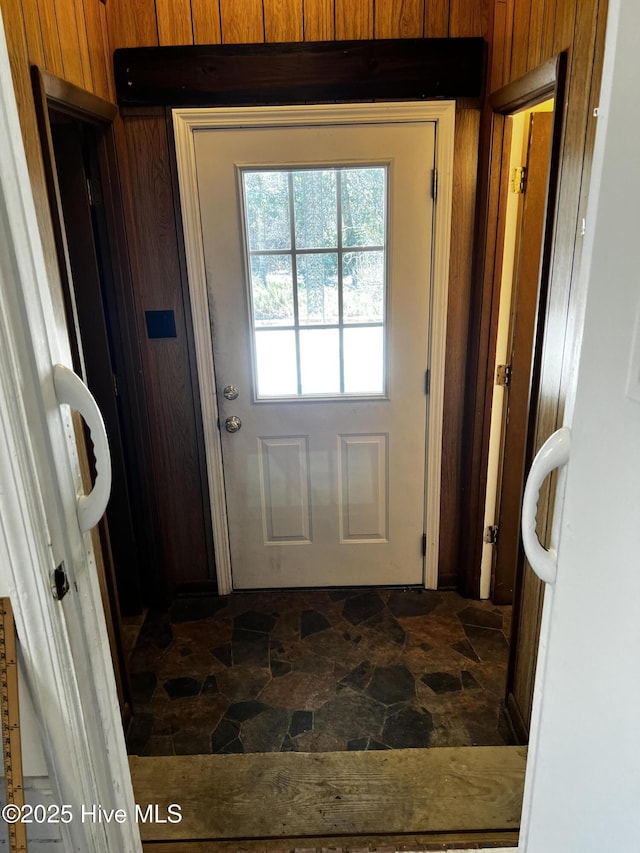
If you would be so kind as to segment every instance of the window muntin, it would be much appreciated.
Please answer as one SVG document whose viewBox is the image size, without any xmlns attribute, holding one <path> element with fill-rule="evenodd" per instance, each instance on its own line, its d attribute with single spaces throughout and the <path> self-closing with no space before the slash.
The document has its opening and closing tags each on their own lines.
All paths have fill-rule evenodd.
<svg viewBox="0 0 640 853">
<path fill-rule="evenodd" d="M 263 169 L 245 168 L 241 170 L 245 242 L 252 327 L 256 399 L 367 396 L 383 396 L 386 392 L 387 218 L 388 169 L 386 165 Z"/>
</svg>

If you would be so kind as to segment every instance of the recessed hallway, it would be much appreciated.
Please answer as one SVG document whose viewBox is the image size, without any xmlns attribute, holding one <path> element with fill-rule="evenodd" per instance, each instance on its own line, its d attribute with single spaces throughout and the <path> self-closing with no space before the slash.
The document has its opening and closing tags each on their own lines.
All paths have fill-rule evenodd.
<svg viewBox="0 0 640 853">
<path fill-rule="evenodd" d="M 168 611 L 148 613 L 129 662 L 136 714 L 128 738 L 129 754 L 156 755 L 221 753 L 318 752 L 508 744 L 512 742 L 502 709 L 512 608 L 463 599 L 457 593 L 391 589 L 358 589 L 241 593 L 226 598 L 198 597 L 177 600 Z"/>
</svg>

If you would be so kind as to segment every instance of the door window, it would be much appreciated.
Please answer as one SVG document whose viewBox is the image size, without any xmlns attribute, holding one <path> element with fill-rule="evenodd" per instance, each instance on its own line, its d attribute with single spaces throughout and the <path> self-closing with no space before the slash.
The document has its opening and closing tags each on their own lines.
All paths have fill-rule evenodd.
<svg viewBox="0 0 640 853">
<path fill-rule="evenodd" d="M 266 169 L 244 168 L 241 172 L 246 263 L 253 343 L 255 399 L 363 396 L 385 396 L 387 389 L 385 364 L 387 297 L 387 214 L 388 168 L 385 164 Z"/>
</svg>

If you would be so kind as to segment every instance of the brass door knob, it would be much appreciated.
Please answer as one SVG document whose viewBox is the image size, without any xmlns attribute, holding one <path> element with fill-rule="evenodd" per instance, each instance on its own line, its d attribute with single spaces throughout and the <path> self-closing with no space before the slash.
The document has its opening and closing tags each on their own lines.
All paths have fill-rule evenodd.
<svg viewBox="0 0 640 853">
<path fill-rule="evenodd" d="M 233 433 L 238 432 L 241 428 L 242 424 L 240 419 L 236 416 L 231 416 L 226 419 L 225 423 L 225 427 L 228 433 Z"/>
</svg>

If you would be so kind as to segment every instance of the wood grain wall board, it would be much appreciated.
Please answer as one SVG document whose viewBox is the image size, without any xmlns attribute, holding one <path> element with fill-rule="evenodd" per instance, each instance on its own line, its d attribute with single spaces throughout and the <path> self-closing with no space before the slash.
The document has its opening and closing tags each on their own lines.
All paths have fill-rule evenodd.
<svg viewBox="0 0 640 853">
<path fill-rule="evenodd" d="M 571 320 L 569 316 L 569 302 L 574 280 L 575 241 L 582 242 L 578 236 L 581 189 L 585 165 L 586 142 L 589 106 L 598 15 L 598 0 L 581 0 L 581 14 L 577 17 L 575 38 L 572 45 L 560 179 L 558 207 L 559 213 L 554 236 L 554 245 L 543 347 L 541 357 L 540 386 L 535 447 L 535 451 L 557 427 L 562 413 L 563 402 L 560 392 L 564 353 L 574 342 L 567 340 L 567 327 Z M 539 516 L 544 517 L 545 497 L 549 491 L 542 489 Z"/>
<path fill-rule="evenodd" d="M 95 92 L 89 45 L 85 6 L 94 5 L 94 0 L 74 0 L 76 12 L 76 17 L 78 29 L 78 37 L 81 63 L 83 68 L 84 84 L 84 88 L 91 92 Z"/>
<path fill-rule="evenodd" d="M 108 99 L 115 103 L 116 98 L 115 89 L 115 84 L 113 70 L 113 60 L 112 55 L 113 51 L 111 46 L 109 28 L 109 21 L 106 7 L 102 2 L 98 2 L 98 6 L 100 26 L 103 48 L 103 58 L 108 87 Z"/>
<path fill-rule="evenodd" d="M 450 0 L 425 0 L 425 10 L 424 37 L 449 37 Z"/>
<path fill-rule="evenodd" d="M 538 66 L 542 60 L 542 42 L 545 11 L 546 4 L 545 0 L 530 0 L 531 4 L 529 22 L 528 47 L 527 62 L 527 70 L 531 70 Z"/>
<path fill-rule="evenodd" d="M 57 333 L 62 336 L 67 334 L 64 301 L 58 270 L 54 237 L 49 213 L 47 189 L 39 140 L 30 75 L 26 39 L 23 26 L 21 6 L 19 0 L 0 0 L 5 27 L 5 31 L 21 128 L 41 239 L 51 290 L 54 313 L 51 322 L 56 325 Z"/>
<path fill-rule="evenodd" d="M 488 77 L 488 92 L 493 91 L 502 87 L 505 77 L 505 44 L 507 28 L 507 0 L 497 0 L 493 6 L 494 12 L 492 35 L 490 42 L 490 53 Z"/>
<path fill-rule="evenodd" d="M 148 46 L 158 45 L 158 35 L 155 0 L 111 0 L 106 3 L 111 49 L 114 50 L 119 47 Z"/>
<path fill-rule="evenodd" d="M 201 415 L 194 408 L 182 296 L 168 147 L 164 110 L 157 110 L 155 115 L 123 118 L 118 152 L 122 171 L 126 223 L 127 227 L 150 424 L 159 526 L 162 540 L 163 568 L 170 584 L 206 581 L 209 577 L 208 552 L 205 535 L 195 419 Z M 174 310 L 178 337 L 158 340 L 148 340 L 144 314 L 145 310 Z"/>
<path fill-rule="evenodd" d="M 85 0 L 85 14 L 88 52 L 91 66 L 92 90 L 95 94 L 107 100 L 111 98 L 108 69 L 106 63 L 107 55 L 104 46 L 100 7 L 104 8 L 102 3 L 91 0 Z"/>
<path fill-rule="evenodd" d="M 125 49 L 115 51 L 113 64 L 120 106 L 202 106 L 283 103 L 342 100 L 452 98 L 478 98 L 482 93 L 485 45 L 481 38 L 441 39 L 420 39 L 357 40 L 338 42 L 292 42 L 280 44 L 189 46 Z"/>
<path fill-rule="evenodd" d="M 450 0 L 449 37 L 455 37 L 476 36 L 483 37 L 487 36 L 488 12 L 489 0 Z"/>
<path fill-rule="evenodd" d="M 374 37 L 374 0 L 335 0 L 335 36 L 337 40 L 370 39 Z"/>
<path fill-rule="evenodd" d="M 454 152 L 453 211 L 451 239 L 446 349 L 441 505 L 440 514 L 440 549 L 439 574 L 456 577 L 459 569 L 460 544 L 465 532 L 461 530 L 461 500 L 467 496 L 462 479 L 462 428 L 465 397 L 466 364 L 474 238 L 480 110 L 456 110 Z"/>
<path fill-rule="evenodd" d="M 80 47 L 80 37 L 78 23 L 78 13 L 75 0 L 54 0 L 63 65 L 63 77 L 70 82 L 82 88 L 88 88 L 85 81 L 83 64 Z"/>
<path fill-rule="evenodd" d="M 46 70 L 50 71 L 58 76 L 64 76 L 64 71 L 62 53 L 54 0 L 38 0 L 38 7 L 44 51 L 45 65 Z"/>
<path fill-rule="evenodd" d="M 387 0 L 383 3 L 375 3 L 374 30 L 375 39 L 392 38 L 418 38 L 424 36 L 425 14 L 425 0 Z"/>
<path fill-rule="evenodd" d="M 512 46 L 509 79 L 514 80 L 526 74 L 528 59 L 529 27 L 531 8 L 531 0 L 515 0 L 514 9 Z"/>
<path fill-rule="evenodd" d="M 180 45 L 193 43 L 193 34 L 191 0 L 156 0 L 156 12 L 158 36 L 158 44 L 163 45 Z"/>
<path fill-rule="evenodd" d="M 310 41 L 333 40 L 335 37 L 335 13 L 334 0 L 303 0 L 304 30 L 304 41 Z"/>
<path fill-rule="evenodd" d="M 554 32 L 553 50 L 554 54 L 566 49 L 572 45 L 574 37 L 574 33 L 578 0 L 560 0 L 555 9 Z"/>
<path fill-rule="evenodd" d="M 303 0 L 263 0 L 265 42 L 280 42 L 303 41 Z"/>
<path fill-rule="evenodd" d="M 29 62 L 43 68 L 45 63 L 44 50 L 37 0 L 22 0 L 22 12 L 26 37 Z"/>
<path fill-rule="evenodd" d="M 551 58 L 554 54 L 554 30 L 556 14 L 556 7 L 552 0 L 545 0 L 543 19 L 543 25 L 541 45 L 541 61 L 543 62 Z"/>
<path fill-rule="evenodd" d="M 220 5 L 219 0 L 191 0 L 191 10 L 193 29 L 193 44 L 217 44 L 221 43 Z"/>
<path fill-rule="evenodd" d="M 243 0 L 242 4 L 234 0 L 220 0 L 220 8 L 222 43 L 227 44 L 258 43 L 264 42 L 265 38 L 264 29 L 264 16 L 262 0 Z"/>
<path fill-rule="evenodd" d="M 233 755 L 203 755 L 130 758 L 134 793 L 143 810 L 147 803 L 157 804 L 164 811 L 178 789 L 185 819 L 179 824 L 140 824 L 142 841 L 189 841 L 243 838 L 301 837 L 325 834 L 328 829 L 335 835 L 513 830 L 519 825 L 527 749 L 518 746 L 476 747 L 326 753 L 284 753 Z"/>
</svg>

